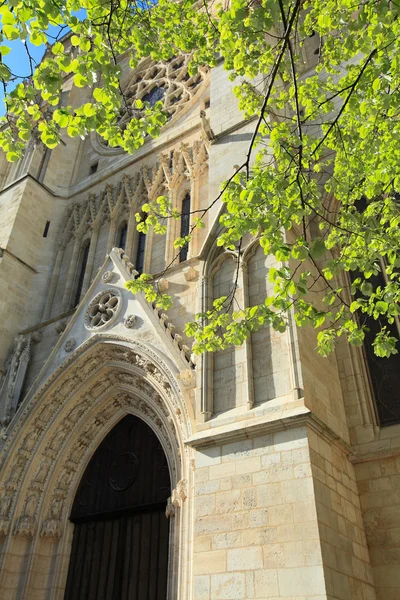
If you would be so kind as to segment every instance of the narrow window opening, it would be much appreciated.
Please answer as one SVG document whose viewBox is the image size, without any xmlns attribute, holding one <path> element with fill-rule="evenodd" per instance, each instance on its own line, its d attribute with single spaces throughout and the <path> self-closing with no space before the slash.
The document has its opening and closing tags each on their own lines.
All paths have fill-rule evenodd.
<svg viewBox="0 0 400 600">
<path fill-rule="evenodd" d="M 209 99 L 205 101 L 205 109 L 208 109 L 210 106 L 210 99 Z"/>
<path fill-rule="evenodd" d="M 181 227 L 180 236 L 181 238 L 185 237 L 189 235 L 190 227 L 190 194 L 188 193 L 184 198 L 182 202 L 181 219 Z M 181 249 L 179 257 L 179 262 L 183 262 L 187 260 L 189 246 L 187 242 L 184 247 Z"/>
<path fill-rule="evenodd" d="M 125 250 L 126 248 L 127 236 L 128 228 L 127 223 L 124 223 L 121 227 L 119 233 L 119 238 L 118 247 L 121 249 Z"/>
<path fill-rule="evenodd" d="M 172 172 L 173 167 L 173 163 L 174 151 L 171 151 L 169 155 L 169 167 Z"/>
<path fill-rule="evenodd" d="M 143 272 L 144 262 L 145 250 L 146 238 L 146 234 L 142 232 L 138 232 L 138 243 L 136 257 L 136 261 L 135 268 L 140 274 Z"/>
<path fill-rule="evenodd" d="M 97 172 L 99 163 L 97 162 L 95 163 L 93 163 L 90 167 L 90 175 L 92 175 L 96 173 Z"/>
<path fill-rule="evenodd" d="M 81 255 L 80 266 L 79 277 L 75 297 L 74 307 L 77 306 L 80 300 L 83 286 L 84 279 L 88 258 L 90 244 L 89 242 L 82 248 Z"/>
<path fill-rule="evenodd" d="M 387 329 L 393 337 L 399 338 L 398 330 L 395 323 L 391 324 L 385 319 L 376 320 L 364 313 L 359 313 L 359 320 L 367 326 L 364 341 L 364 353 L 372 391 L 378 415 L 380 426 L 386 426 L 400 423 L 400 354 L 392 355 L 388 358 L 380 358 L 374 354 L 373 342 L 382 325 L 386 325 Z M 380 265 L 381 269 L 379 273 L 370 277 L 369 281 L 375 290 L 379 287 L 383 288 L 386 284 L 385 275 L 385 263 L 381 258 Z M 367 200 L 363 197 L 355 203 L 357 210 L 362 214 L 367 207 Z M 357 271 L 352 271 L 350 275 L 351 281 L 363 275 Z"/>
<path fill-rule="evenodd" d="M 47 237 L 50 225 L 50 221 L 46 221 L 45 227 L 43 233 L 43 237 L 45 238 Z"/>
</svg>

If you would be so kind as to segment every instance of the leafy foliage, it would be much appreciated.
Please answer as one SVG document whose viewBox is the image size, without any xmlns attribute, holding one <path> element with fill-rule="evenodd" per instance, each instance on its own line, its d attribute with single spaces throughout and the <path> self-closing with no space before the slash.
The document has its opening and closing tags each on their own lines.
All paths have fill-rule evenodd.
<svg viewBox="0 0 400 600">
<path fill-rule="evenodd" d="M 191 53 L 190 72 L 205 64 L 213 66 L 221 55 L 232 80 L 237 80 L 235 92 L 245 116 L 255 118 L 255 128 L 245 161 L 224 185 L 220 197 L 224 206 L 220 219 L 223 230 L 216 243 L 237 254 L 239 268 L 242 240 L 248 232 L 257 237 L 266 255 L 273 254 L 282 267 L 269 270 L 275 291 L 260 305 L 232 311 L 235 286 L 229 296 L 215 300 L 213 307 L 186 325 L 186 333 L 195 338 L 195 352 L 210 351 L 243 342 L 249 333 L 268 323 L 280 332 L 286 328 L 288 311 L 295 307 L 296 324 L 318 328 L 318 351 L 325 356 L 333 350 L 338 337 L 345 334 L 351 344 L 362 345 L 368 318 L 379 320 L 381 327 L 373 346 L 380 358 L 397 352 L 394 331 L 399 315 L 400 218 L 397 193 L 400 189 L 400 4 L 387 0 L 276 0 L 233 0 L 225 7 L 185 0 L 150 3 L 107 0 L 61 0 L 58 4 L 47 0 L 11 0 L 0 7 L 2 22 L 1 56 L 9 52 L 8 40 L 28 39 L 34 44 L 50 43 L 46 31 L 50 24 L 71 28 L 71 38 L 55 39 L 29 81 L 19 83 L 7 96 L 7 125 L 0 133 L 0 144 L 10 161 L 20 157 L 27 140 L 34 134 L 51 149 L 59 143 L 61 134 L 84 137 L 94 130 L 110 144 L 134 152 L 148 135 L 157 136 L 166 118 L 159 103 L 131 108 L 129 125 L 122 131 L 118 126 L 119 112 L 124 102 L 118 56 L 127 55 L 133 69 L 144 56 L 166 60 L 181 52 Z M 144 205 L 138 228 L 145 232 L 152 226 L 160 235 L 166 232 L 165 219 L 180 217 L 163 196 L 156 203 Z M 64 105 L 61 100 L 63 80 L 71 75 L 76 87 L 91 86 L 93 98 L 81 106 Z M 149 275 L 142 276 L 129 285 L 133 292 L 141 290 L 166 308 L 170 299 L 158 296 Z M 190 235 L 174 242 L 179 250 L 189 241 L 194 228 L 203 226 L 202 213 L 192 220 Z M 1 62 L 0 77 L 5 87 L 16 76 Z M 386 285 L 373 286 L 370 280 L 385 268 Z M 80 21 L 74 13 L 83 7 L 87 17 Z M 314 40 L 320 40 L 316 50 L 309 52 Z"/>
</svg>

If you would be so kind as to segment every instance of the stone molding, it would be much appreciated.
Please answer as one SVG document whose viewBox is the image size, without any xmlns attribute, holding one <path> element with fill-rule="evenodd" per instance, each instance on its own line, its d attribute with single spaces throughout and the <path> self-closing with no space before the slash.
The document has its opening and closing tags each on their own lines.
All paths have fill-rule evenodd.
<svg viewBox="0 0 400 600">
<path fill-rule="evenodd" d="M 351 460 L 353 456 L 352 450 L 349 444 L 340 437 L 305 406 L 294 408 L 291 415 L 289 410 L 285 411 L 287 413 L 285 417 L 272 419 L 270 414 L 262 417 L 256 417 L 247 421 L 240 421 L 210 428 L 196 433 L 185 440 L 185 444 L 195 449 L 204 448 L 211 446 L 230 443 L 241 440 L 268 434 L 301 427 L 308 427 L 329 443 L 337 447 Z"/>
<path fill-rule="evenodd" d="M 84 201 L 73 204 L 67 211 L 60 225 L 59 248 L 63 250 L 71 238 L 80 238 L 88 231 L 96 229 L 104 222 L 117 218 L 124 209 L 127 214 L 130 210 L 138 210 L 140 204 L 145 200 L 151 201 L 158 195 L 161 186 L 168 190 L 172 190 L 181 185 L 183 177 L 195 181 L 208 167 L 208 142 L 203 136 L 201 140 L 197 140 L 190 146 L 182 142 L 173 152 L 172 163 L 168 154 L 160 154 L 158 163 L 150 167 L 143 166 L 132 175 L 124 173 L 116 185 L 106 184 L 103 190 L 98 194 L 89 193 Z"/>
<path fill-rule="evenodd" d="M 70 439 L 73 432 L 95 405 L 100 406 L 99 398 L 106 397 L 115 389 L 125 390 L 125 395 L 119 396 L 107 408 L 103 407 L 91 421 L 90 427 L 81 434 L 65 461 L 65 467 L 53 493 L 52 502 L 41 530 L 43 536 L 55 535 L 62 530 L 59 522 L 77 467 L 77 461 L 83 459 L 98 431 L 103 431 L 115 412 L 122 414 L 133 410 L 148 421 L 151 426 L 155 427 L 168 457 L 181 455 L 179 439 L 189 433 L 190 423 L 185 402 L 174 376 L 158 355 L 140 342 L 131 343 L 135 348 L 110 343 L 96 344 L 91 343 L 83 344 L 46 382 L 24 407 L 19 415 L 2 451 L 2 481 L 0 496 L 0 535 L 7 535 L 16 506 L 22 502 L 20 488 L 24 479 L 25 496 L 13 531 L 15 535 L 34 536 L 38 527 L 36 519 L 45 486 Z M 176 460 L 171 475 L 178 472 Z M 33 457 L 37 466 L 32 473 Z M 171 442 L 171 431 L 175 442 Z"/>
</svg>

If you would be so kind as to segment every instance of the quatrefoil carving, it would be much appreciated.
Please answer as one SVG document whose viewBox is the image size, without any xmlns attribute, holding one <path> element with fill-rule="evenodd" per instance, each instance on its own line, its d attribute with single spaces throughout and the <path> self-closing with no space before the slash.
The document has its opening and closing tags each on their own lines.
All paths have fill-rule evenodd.
<svg viewBox="0 0 400 600">
<path fill-rule="evenodd" d="M 121 308 L 122 302 L 120 292 L 116 289 L 108 289 L 96 295 L 90 303 L 87 309 L 85 317 L 85 327 L 89 330 L 96 331 L 104 328 L 114 322 Z"/>
</svg>

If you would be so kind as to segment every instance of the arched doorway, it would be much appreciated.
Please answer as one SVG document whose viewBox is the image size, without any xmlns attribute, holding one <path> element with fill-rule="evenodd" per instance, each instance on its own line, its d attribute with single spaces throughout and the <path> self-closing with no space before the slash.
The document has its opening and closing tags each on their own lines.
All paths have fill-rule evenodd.
<svg viewBox="0 0 400 600">
<path fill-rule="evenodd" d="M 152 429 L 138 417 L 129 414 L 121 420 L 105 438 L 94 454 L 83 475 L 73 503 L 70 519 L 74 524 L 74 532 L 64 600 L 165 600 L 167 595 L 169 523 L 165 515 L 166 502 L 171 493 L 170 478 L 166 457 L 159 441 Z"/>
</svg>

